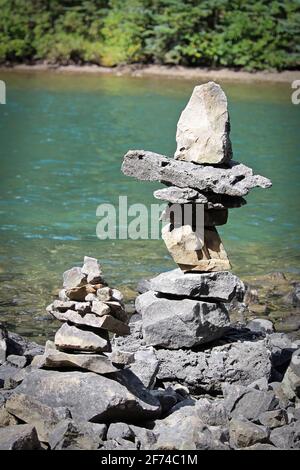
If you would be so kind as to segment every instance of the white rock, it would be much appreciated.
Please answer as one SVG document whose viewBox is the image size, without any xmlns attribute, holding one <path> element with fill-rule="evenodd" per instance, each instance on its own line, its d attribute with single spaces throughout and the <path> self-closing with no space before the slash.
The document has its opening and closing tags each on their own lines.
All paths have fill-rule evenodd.
<svg viewBox="0 0 300 470">
<path fill-rule="evenodd" d="M 199 163 L 218 164 L 229 161 L 232 157 L 232 153 L 231 142 L 229 137 L 230 127 L 230 122 L 227 107 L 227 98 L 220 85 L 213 82 L 209 82 L 194 88 L 192 95 L 186 107 L 183 111 L 178 122 L 176 138 L 177 144 L 177 149 L 175 155 L 176 159 Z"/>
</svg>

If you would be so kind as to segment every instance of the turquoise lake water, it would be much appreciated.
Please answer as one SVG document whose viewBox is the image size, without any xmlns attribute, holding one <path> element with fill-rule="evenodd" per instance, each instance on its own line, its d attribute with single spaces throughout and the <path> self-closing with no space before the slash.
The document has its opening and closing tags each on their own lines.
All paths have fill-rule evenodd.
<svg viewBox="0 0 300 470">
<path fill-rule="evenodd" d="M 175 267 L 161 240 L 124 240 L 100 241 L 96 236 L 96 207 L 103 202 L 116 204 L 120 195 L 127 195 L 129 204 L 140 202 L 149 206 L 156 201 L 151 193 L 162 185 L 136 181 L 124 176 L 120 170 L 123 154 L 129 149 L 141 148 L 169 155 L 174 154 L 176 125 L 179 116 L 194 86 L 202 81 L 153 78 L 134 78 L 88 75 L 65 75 L 54 73 L 24 73 L 0 72 L 0 78 L 7 84 L 7 104 L 0 107 L 1 178 L 0 201 L 1 220 L 0 277 L 0 315 L 9 327 L 32 337 L 44 336 L 54 328 L 53 322 L 45 320 L 45 307 L 61 283 L 62 272 L 74 265 L 80 265 L 84 255 L 97 257 L 102 263 L 104 272 L 109 283 L 124 289 L 129 298 L 138 280 Z M 291 104 L 291 84 L 243 83 L 221 83 L 228 96 L 231 119 L 234 159 L 253 167 L 255 171 L 272 179 L 273 187 L 268 190 L 255 189 L 248 196 L 248 205 L 231 210 L 228 225 L 219 229 L 235 272 L 243 277 L 278 270 L 294 273 L 300 273 L 300 226 L 299 222 L 300 174 L 300 106 Z"/>
</svg>

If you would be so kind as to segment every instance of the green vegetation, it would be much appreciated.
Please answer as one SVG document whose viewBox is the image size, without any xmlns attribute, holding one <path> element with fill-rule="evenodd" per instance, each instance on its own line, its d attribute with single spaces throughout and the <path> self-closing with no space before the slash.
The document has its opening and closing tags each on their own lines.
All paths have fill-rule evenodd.
<svg viewBox="0 0 300 470">
<path fill-rule="evenodd" d="M 300 68 L 300 0 L 271 1 L 265 0 L 89 0 L 82 1 L 72 0 L 0 0 L 0 62 L 27 62 L 43 60 L 53 63 L 67 64 L 72 63 L 91 63 L 109 66 L 139 62 L 146 63 L 175 64 L 192 66 L 237 67 L 249 70 L 274 68 L 279 69 Z"/>
</svg>

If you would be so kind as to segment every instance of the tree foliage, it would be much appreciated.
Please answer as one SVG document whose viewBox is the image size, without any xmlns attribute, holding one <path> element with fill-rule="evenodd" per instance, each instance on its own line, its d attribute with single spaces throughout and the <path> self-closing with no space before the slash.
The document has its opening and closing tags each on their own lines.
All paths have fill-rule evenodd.
<svg viewBox="0 0 300 470">
<path fill-rule="evenodd" d="M 294 0 L 145 0 L 0 0 L 0 62 L 28 62 L 40 60 L 61 64 L 76 63 L 93 63 L 108 66 L 138 62 L 218 67 L 220 66 L 244 68 L 249 70 L 273 68 L 277 69 L 300 68 L 300 0 Z"/>
</svg>

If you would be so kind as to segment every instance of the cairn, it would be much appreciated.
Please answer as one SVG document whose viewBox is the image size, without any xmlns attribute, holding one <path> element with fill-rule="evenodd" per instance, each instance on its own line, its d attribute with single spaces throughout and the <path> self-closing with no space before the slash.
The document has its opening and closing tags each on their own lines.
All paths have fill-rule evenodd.
<svg viewBox="0 0 300 470">
<path fill-rule="evenodd" d="M 63 288 L 59 293 L 59 298 L 47 307 L 47 311 L 55 318 L 63 323 L 55 335 L 54 342 L 48 341 L 43 355 L 35 358 L 33 365 L 38 367 L 58 369 L 63 368 L 85 369 L 100 374 L 107 374 L 117 371 L 109 357 L 111 350 L 109 332 L 119 335 L 129 334 L 128 319 L 124 306 L 122 293 L 118 290 L 109 287 L 103 277 L 101 268 L 96 259 L 85 256 L 83 267 L 74 267 L 63 273 Z"/>
<path fill-rule="evenodd" d="M 216 227 L 227 223 L 229 209 L 239 207 L 246 203 L 244 197 L 254 187 L 269 188 L 272 182 L 265 177 L 254 175 L 252 169 L 242 164 L 232 161 L 232 148 L 230 138 L 230 123 L 226 96 L 220 86 L 212 81 L 195 88 L 187 105 L 180 117 L 177 127 L 177 149 L 173 159 L 151 152 L 140 150 L 129 151 L 124 158 L 122 169 L 124 174 L 142 180 L 159 181 L 167 187 L 154 192 L 154 197 L 168 202 L 162 217 L 169 222 L 162 228 L 162 236 L 169 252 L 179 267 L 174 270 L 161 274 L 150 281 L 150 289 L 136 299 L 136 311 L 142 315 L 143 337 L 146 345 L 168 349 L 191 348 L 217 339 L 223 336 L 230 326 L 230 321 L 226 304 L 235 298 L 242 301 L 244 290 L 243 282 L 228 270 L 232 268 Z M 204 235 L 192 225 L 200 206 L 203 211 Z M 191 215 L 189 222 L 183 217 L 175 222 L 174 217 L 177 205 L 184 212 L 188 208 Z"/>
</svg>

